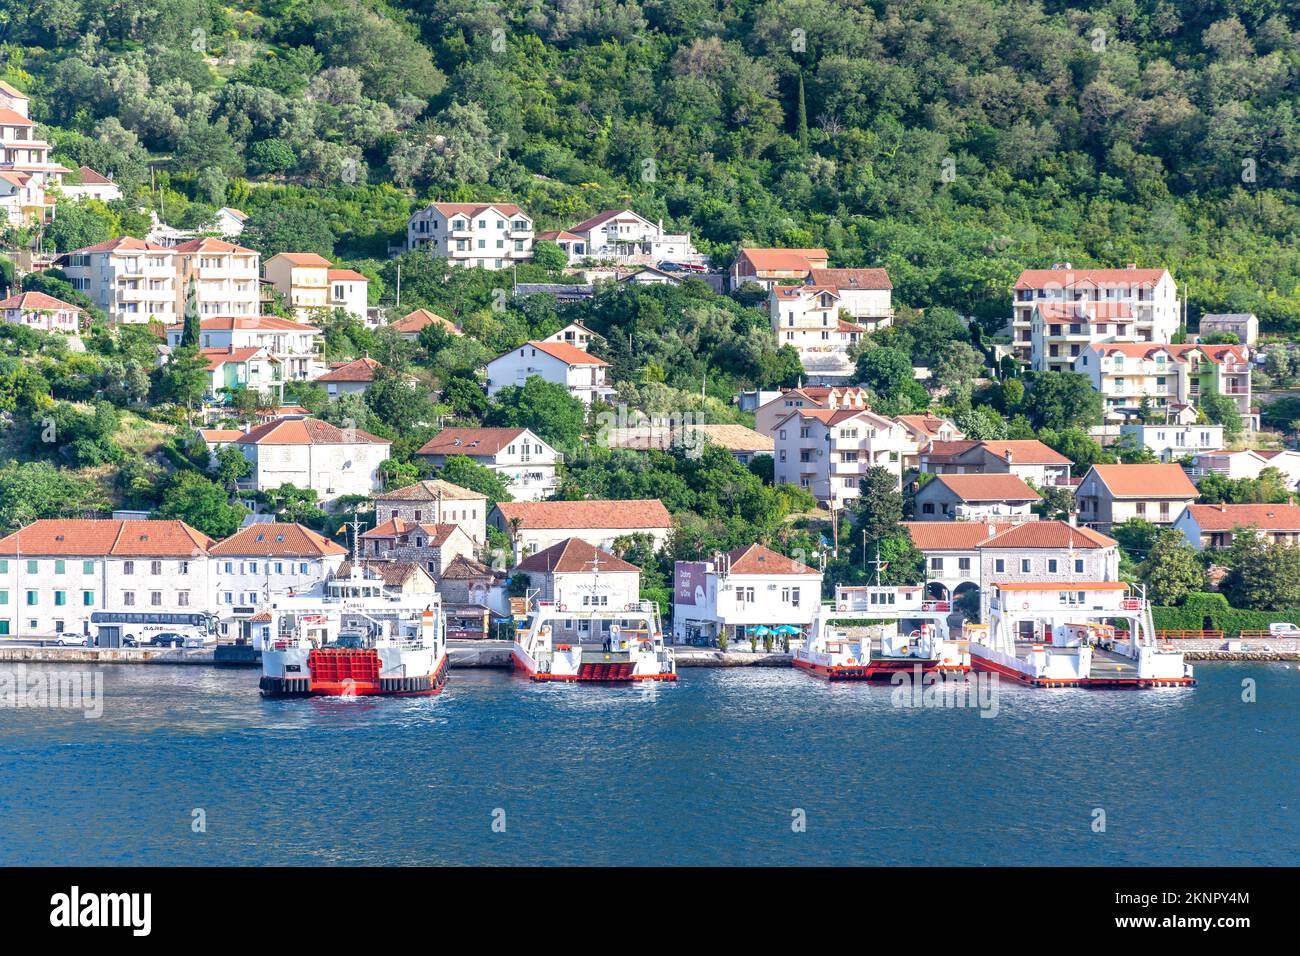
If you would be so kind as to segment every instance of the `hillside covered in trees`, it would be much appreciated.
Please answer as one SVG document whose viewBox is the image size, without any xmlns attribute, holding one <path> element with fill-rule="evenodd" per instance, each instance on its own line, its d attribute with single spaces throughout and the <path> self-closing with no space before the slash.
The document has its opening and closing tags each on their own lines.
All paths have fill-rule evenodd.
<svg viewBox="0 0 1300 956">
<path fill-rule="evenodd" d="M 740 243 L 828 247 L 836 265 L 888 267 L 899 303 L 914 307 L 946 306 L 997 326 L 1008 313 L 1009 286 L 1021 268 L 1069 259 L 1076 264 L 1165 264 L 1186 287 L 1193 323 L 1201 311 L 1255 311 L 1267 330 L 1300 331 L 1300 233 L 1295 192 L 1300 171 L 1300 13 L 1284 0 L 1117 0 L 1090 4 L 1028 0 L 626 0 L 367 0 L 288 0 L 224 5 L 206 0 L 0 0 L 0 78 L 32 94 L 34 112 L 64 163 L 109 171 L 134 194 L 118 208 L 67 216 L 45 239 L 53 248 L 146 228 L 141 202 L 182 227 L 201 223 L 218 204 L 238 205 L 252 215 L 246 241 L 268 254 L 292 245 L 346 258 L 375 276 L 415 204 L 429 200 L 508 200 L 528 208 L 541 229 L 564 227 L 602 208 L 625 205 L 694 233 L 700 246 L 724 263 Z"/>
</svg>

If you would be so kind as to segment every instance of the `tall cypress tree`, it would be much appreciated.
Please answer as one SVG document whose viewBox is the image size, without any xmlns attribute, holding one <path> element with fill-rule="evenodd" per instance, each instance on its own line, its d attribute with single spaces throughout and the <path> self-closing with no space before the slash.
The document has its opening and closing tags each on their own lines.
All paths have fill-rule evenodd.
<svg viewBox="0 0 1300 956">
<path fill-rule="evenodd" d="M 196 282 L 191 275 L 187 286 L 181 341 L 180 346 L 197 348 L 200 341 L 201 319 L 197 295 Z"/>
<path fill-rule="evenodd" d="M 797 124 L 797 131 L 798 141 L 801 149 L 808 150 L 808 132 L 804 80 L 800 70 L 798 85 Z"/>
</svg>

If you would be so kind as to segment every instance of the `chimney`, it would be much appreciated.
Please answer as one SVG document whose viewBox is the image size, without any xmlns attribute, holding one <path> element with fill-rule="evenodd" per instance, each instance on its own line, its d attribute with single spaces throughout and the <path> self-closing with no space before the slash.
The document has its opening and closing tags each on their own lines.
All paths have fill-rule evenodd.
<svg viewBox="0 0 1300 956">
<path fill-rule="evenodd" d="M 1077 527 L 1077 522 L 1078 516 L 1077 512 L 1071 510 L 1067 512 L 1067 518 L 1068 522 L 1071 527 Z"/>
<path fill-rule="evenodd" d="M 1126 268 L 1130 270 L 1137 270 L 1137 263 L 1128 263 Z"/>
<path fill-rule="evenodd" d="M 1010 448 L 1005 451 L 1005 459 L 1008 465 L 1011 465 L 1013 462 L 1013 452 Z"/>
</svg>

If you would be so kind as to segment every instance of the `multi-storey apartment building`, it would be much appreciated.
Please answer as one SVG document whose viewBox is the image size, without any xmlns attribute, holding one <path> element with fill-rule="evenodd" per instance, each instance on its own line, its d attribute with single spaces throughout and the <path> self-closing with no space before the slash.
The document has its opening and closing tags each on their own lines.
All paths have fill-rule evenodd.
<svg viewBox="0 0 1300 956">
<path fill-rule="evenodd" d="M 309 321 L 330 309 L 329 260 L 315 253 L 282 252 L 268 259 L 263 267 L 265 277 L 284 298 L 285 304 L 297 318 Z"/>
<path fill-rule="evenodd" d="M 840 294 L 834 289 L 826 286 L 806 285 L 784 286 L 775 284 L 769 292 L 769 313 L 778 348 L 787 345 L 795 349 L 806 373 L 816 379 L 846 379 L 854 374 L 854 366 L 848 350 L 870 331 L 867 327 L 842 317 Z"/>
<path fill-rule="evenodd" d="M 0 636 L 55 636 L 61 633 L 91 634 L 91 614 L 96 611 L 203 612 L 209 604 L 208 549 L 213 542 L 206 535 L 178 520 L 117 520 L 43 519 L 32 523 L 0 539 Z"/>
<path fill-rule="evenodd" d="M 1073 370 L 1087 375 L 1094 388 L 1102 394 L 1106 413 L 1113 418 L 1133 416 L 1140 411 L 1144 398 L 1152 409 L 1162 410 L 1175 403 L 1197 404 L 1203 395 L 1214 391 L 1231 398 L 1245 421 L 1252 427 L 1257 424 L 1252 404 L 1251 367 L 1247 346 L 1237 345 L 1098 343 L 1089 345 L 1074 361 Z"/>
<path fill-rule="evenodd" d="M 46 222 L 53 217 L 54 201 L 46 191 L 60 184 L 68 168 L 50 160 L 51 144 L 36 137 L 36 125 L 29 117 L 29 97 L 8 83 L 0 80 L 0 211 L 9 224 L 19 226 L 35 222 Z"/>
<path fill-rule="evenodd" d="M 1134 263 L 1123 269 L 1074 269 L 1070 263 L 1060 263 L 1049 269 L 1024 269 L 1013 289 L 1012 339 L 1016 357 L 1038 370 L 1051 369 L 1068 370 L 1072 351 L 1097 340 L 1168 343 L 1179 328 L 1180 308 L 1176 285 L 1167 269 L 1139 269 Z M 1035 314 L 1037 310 L 1040 333 L 1035 335 Z"/>
<path fill-rule="evenodd" d="M 197 302 L 199 314 L 203 317 L 247 317 L 260 315 L 260 253 L 213 237 L 204 237 L 177 244 L 173 249 L 177 275 L 177 315 L 183 315 L 192 289 Z"/>
<path fill-rule="evenodd" d="M 515 204 L 434 203 L 414 213 L 408 220 L 407 250 L 423 250 L 436 257 L 447 259 L 450 264 L 488 269 L 500 269 L 531 258 L 534 238 L 533 220 Z"/>
<path fill-rule="evenodd" d="M 280 374 L 285 380 L 314 379 L 327 369 L 319 356 L 320 329 L 276 316 L 210 317 L 200 322 L 200 347 L 206 352 L 218 353 L 250 349 L 262 349 L 280 365 Z M 167 344 L 173 348 L 180 346 L 184 328 L 183 322 L 166 328 Z"/>
<path fill-rule="evenodd" d="M 774 438 L 777 424 L 799 409 L 866 410 L 868 405 L 866 389 L 856 386 L 801 386 L 796 388 L 783 389 L 763 403 L 755 411 L 755 431 Z"/>
<path fill-rule="evenodd" d="M 56 263 L 66 274 L 73 288 L 83 292 L 116 323 L 144 323 L 155 320 L 165 323 L 176 322 L 183 311 L 184 297 L 179 291 L 174 249 L 124 235 L 59 256 Z"/>
<path fill-rule="evenodd" d="M 798 409 L 777 424 L 774 437 L 774 481 L 779 484 L 793 484 L 808 489 L 823 506 L 838 510 L 859 496 L 861 478 L 870 467 L 886 467 L 901 484 L 902 462 L 911 442 L 908 432 L 897 422 L 865 410 Z"/>
</svg>

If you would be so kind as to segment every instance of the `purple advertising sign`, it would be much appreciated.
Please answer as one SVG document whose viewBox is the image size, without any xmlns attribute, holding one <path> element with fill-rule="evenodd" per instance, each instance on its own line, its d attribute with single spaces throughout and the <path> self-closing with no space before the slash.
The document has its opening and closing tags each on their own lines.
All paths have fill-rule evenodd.
<svg viewBox="0 0 1300 956">
<path fill-rule="evenodd" d="M 674 566 L 675 588 L 675 604 L 695 606 L 705 604 L 705 595 L 707 566 L 705 562 L 676 561 Z"/>
</svg>

